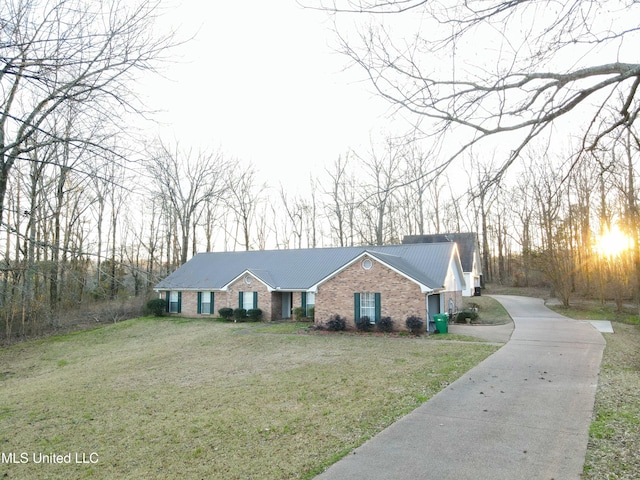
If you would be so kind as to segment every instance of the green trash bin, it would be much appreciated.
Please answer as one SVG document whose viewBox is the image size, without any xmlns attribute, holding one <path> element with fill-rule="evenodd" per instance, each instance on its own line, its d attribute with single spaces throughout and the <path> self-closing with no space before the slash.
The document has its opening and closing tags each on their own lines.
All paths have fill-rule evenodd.
<svg viewBox="0 0 640 480">
<path fill-rule="evenodd" d="M 434 316 L 434 320 L 437 331 L 442 334 L 444 333 L 448 333 L 448 315 L 446 314 L 437 314 L 435 315 Z"/>
</svg>

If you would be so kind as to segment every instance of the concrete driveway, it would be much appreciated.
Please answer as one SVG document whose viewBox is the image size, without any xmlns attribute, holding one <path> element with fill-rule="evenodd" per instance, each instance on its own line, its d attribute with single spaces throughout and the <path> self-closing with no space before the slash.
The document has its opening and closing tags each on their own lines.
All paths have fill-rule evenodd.
<svg viewBox="0 0 640 480">
<path fill-rule="evenodd" d="M 590 324 L 571 320 L 546 308 L 540 299 L 506 296 L 494 296 L 507 310 L 514 320 L 515 328 L 508 343 L 498 351 L 427 402 L 346 456 L 316 478 L 321 479 L 405 480 L 428 479 L 468 479 L 543 480 L 579 479 L 583 468 L 601 358 L 605 343 L 601 334 Z"/>
</svg>

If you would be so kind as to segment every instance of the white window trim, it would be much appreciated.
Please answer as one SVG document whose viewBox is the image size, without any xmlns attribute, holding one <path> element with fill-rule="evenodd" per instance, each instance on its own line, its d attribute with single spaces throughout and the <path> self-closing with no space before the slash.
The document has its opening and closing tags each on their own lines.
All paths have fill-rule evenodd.
<svg viewBox="0 0 640 480">
<path fill-rule="evenodd" d="M 375 304 L 375 292 L 360 292 L 360 316 L 363 317 L 368 316 L 371 324 L 375 323 L 375 315 L 376 311 Z"/>
</svg>

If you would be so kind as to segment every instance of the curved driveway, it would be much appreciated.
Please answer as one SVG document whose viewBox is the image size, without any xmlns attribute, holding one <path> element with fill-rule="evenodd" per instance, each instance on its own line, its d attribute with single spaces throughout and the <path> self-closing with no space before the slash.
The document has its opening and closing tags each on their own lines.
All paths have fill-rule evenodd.
<svg viewBox="0 0 640 480">
<path fill-rule="evenodd" d="M 506 345 L 430 400 L 380 433 L 329 468 L 317 479 L 408 480 L 424 479 L 543 480 L 579 479 L 583 469 L 600 363 L 605 342 L 601 334 L 590 324 L 571 320 L 546 308 L 540 299 L 506 296 L 494 296 L 508 311 L 514 320 L 515 328 L 510 340 Z"/>
</svg>

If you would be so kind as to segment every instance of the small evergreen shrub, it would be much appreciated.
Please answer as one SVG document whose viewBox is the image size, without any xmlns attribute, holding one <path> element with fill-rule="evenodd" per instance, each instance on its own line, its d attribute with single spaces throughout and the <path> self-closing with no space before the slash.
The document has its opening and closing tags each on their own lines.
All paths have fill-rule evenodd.
<svg viewBox="0 0 640 480">
<path fill-rule="evenodd" d="M 311 320 L 314 320 L 315 316 L 315 307 L 313 306 L 311 307 L 309 307 L 308 316 Z"/>
<path fill-rule="evenodd" d="M 246 311 L 246 315 L 249 319 L 251 321 L 259 321 L 262 319 L 262 315 L 263 313 L 261 309 L 257 308 L 253 309 L 250 309 Z"/>
<path fill-rule="evenodd" d="M 299 322 L 304 318 L 305 318 L 306 313 L 304 308 L 300 307 L 296 307 L 293 311 L 294 317 L 297 322 Z"/>
<path fill-rule="evenodd" d="M 333 314 L 326 323 L 327 330 L 334 331 L 342 331 L 346 330 L 346 323 L 345 319 L 341 317 L 337 314 Z"/>
<path fill-rule="evenodd" d="M 371 324 L 370 317 L 366 316 L 363 316 L 355 320 L 355 324 L 357 329 L 364 332 L 368 332 L 371 331 L 374 325 Z"/>
<path fill-rule="evenodd" d="M 422 330 L 424 326 L 424 322 L 421 318 L 411 315 L 406 320 L 406 326 L 409 331 L 410 332 L 415 335 L 419 334 Z"/>
<path fill-rule="evenodd" d="M 227 307 L 223 307 L 218 310 L 219 316 L 224 319 L 227 320 L 231 320 L 229 319 L 233 318 L 234 312 L 232 308 Z"/>
<path fill-rule="evenodd" d="M 156 298 L 148 301 L 146 305 L 147 310 L 155 316 L 160 317 L 158 316 L 163 316 L 166 310 L 166 301 L 160 298 Z"/>
<path fill-rule="evenodd" d="M 376 326 L 379 331 L 384 332 L 392 332 L 394 327 L 392 318 L 387 316 L 388 317 L 383 317 L 377 322 Z"/>
<path fill-rule="evenodd" d="M 247 310 L 243 308 L 236 308 L 233 312 L 234 320 L 237 321 L 245 321 L 247 317 Z"/>
<path fill-rule="evenodd" d="M 456 316 L 456 322 L 461 323 L 465 323 L 466 319 L 466 318 L 470 318 L 472 322 L 473 321 L 477 320 L 479 316 L 478 315 L 477 311 L 473 309 L 466 309 L 458 312 Z"/>
</svg>

